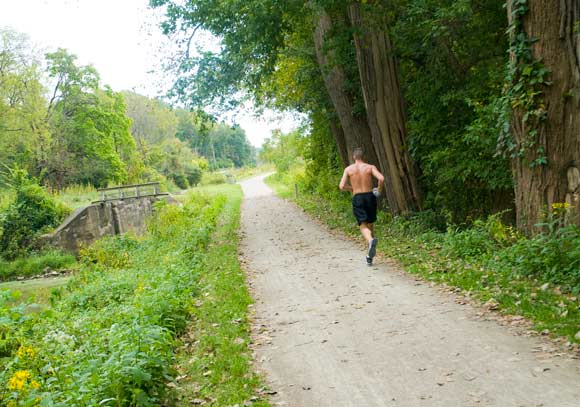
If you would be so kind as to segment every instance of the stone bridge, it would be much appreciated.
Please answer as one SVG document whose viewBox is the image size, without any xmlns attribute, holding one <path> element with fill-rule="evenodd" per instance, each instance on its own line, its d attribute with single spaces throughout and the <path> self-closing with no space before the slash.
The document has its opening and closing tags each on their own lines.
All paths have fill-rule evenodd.
<svg viewBox="0 0 580 407">
<path fill-rule="evenodd" d="M 71 252 L 78 253 L 80 247 L 88 245 L 102 237 L 122 234 L 128 232 L 139 234 L 145 233 L 147 219 L 152 213 L 155 202 L 162 200 L 172 203 L 179 204 L 169 193 L 159 193 L 159 183 L 148 183 L 146 184 L 130 185 L 99 190 L 101 194 L 101 200 L 94 202 L 90 205 L 76 210 L 53 232 L 42 237 L 43 243 Z"/>
</svg>

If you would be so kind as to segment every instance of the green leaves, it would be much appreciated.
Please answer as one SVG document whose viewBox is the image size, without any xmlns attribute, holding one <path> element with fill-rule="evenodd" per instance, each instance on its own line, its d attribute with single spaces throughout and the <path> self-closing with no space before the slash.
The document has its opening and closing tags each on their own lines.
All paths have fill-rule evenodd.
<svg viewBox="0 0 580 407">
<path fill-rule="evenodd" d="M 0 228 L 0 256 L 10 260 L 26 255 L 37 237 L 42 233 L 53 227 L 57 226 L 64 218 L 68 214 L 69 210 L 56 202 L 53 198 L 49 196 L 43 188 L 37 184 L 37 180 L 28 178 L 26 173 L 15 171 L 15 179 L 14 186 L 16 193 L 14 201 L 9 205 L 1 219 Z"/>
<path fill-rule="evenodd" d="M 174 374 L 172 367 L 175 338 L 184 328 L 193 306 L 198 273 L 203 264 L 202 255 L 207 249 L 210 235 L 224 206 L 225 199 L 194 196 L 182 207 L 167 205 L 157 208 L 157 217 L 152 221 L 149 234 L 144 239 L 136 240 L 127 236 L 105 239 L 85 252 L 82 267 L 59 298 L 54 297 L 52 309 L 28 317 L 24 316 L 25 303 L 15 309 L 10 306 L 8 293 L 0 291 L 0 399 L 7 403 L 13 400 L 15 407 L 33 404 L 48 405 L 161 406 L 167 383 Z M 8 383 L 12 377 L 28 377 L 21 390 L 9 392 Z"/>
<path fill-rule="evenodd" d="M 112 182 L 127 182 L 129 173 L 135 173 L 134 168 L 137 164 L 135 158 L 135 143 L 129 131 L 131 123 L 125 114 L 125 105 L 122 95 L 117 94 L 108 88 L 100 89 L 98 75 L 92 66 L 79 66 L 75 64 L 76 57 L 61 49 L 55 53 L 47 55 L 49 75 L 55 79 L 56 83 L 49 107 L 49 123 L 54 135 L 51 148 L 54 152 L 47 160 L 46 167 L 48 182 L 63 187 L 72 183 L 87 184 L 103 187 Z"/>
<path fill-rule="evenodd" d="M 499 145 L 503 153 L 514 159 L 526 160 L 531 168 L 548 164 L 547 158 L 542 148 L 532 149 L 537 141 L 538 130 L 547 117 L 543 95 L 543 87 L 551 85 L 547 78 L 550 72 L 543 63 L 541 59 L 534 57 L 531 46 L 538 40 L 526 34 L 523 24 L 523 18 L 529 12 L 528 0 L 514 0 L 511 2 L 512 10 L 511 23 L 507 31 L 510 39 L 509 50 L 510 58 L 507 64 L 505 83 L 502 97 L 504 106 L 504 111 L 499 117 L 500 130 Z M 513 121 L 515 111 L 525 125 L 522 136 L 512 135 L 509 124 Z"/>
<path fill-rule="evenodd" d="M 168 68 L 177 75 L 172 94 L 191 107 L 231 108 L 242 102 L 247 93 L 259 93 L 264 79 L 274 72 L 280 50 L 284 47 L 286 36 L 293 31 L 293 22 L 301 13 L 305 3 L 299 1 L 257 0 L 250 2 L 242 0 L 210 1 L 191 1 L 184 4 L 173 0 L 152 0 L 149 4 L 153 7 L 165 7 L 166 18 L 161 26 L 165 34 L 178 34 L 181 51 L 179 57 Z M 211 35 L 214 47 L 219 51 L 198 48 L 194 50 L 195 38 L 204 32 Z"/>
</svg>

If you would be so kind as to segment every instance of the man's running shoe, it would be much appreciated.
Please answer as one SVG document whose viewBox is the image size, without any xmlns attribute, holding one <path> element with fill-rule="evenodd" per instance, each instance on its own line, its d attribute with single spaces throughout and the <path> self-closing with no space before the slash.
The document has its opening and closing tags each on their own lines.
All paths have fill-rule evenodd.
<svg viewBox="0 0 580 407">
<path fill-rule="evenodd" d="M 378 241 L 376 238 L 373 238 L 369 243 L 369 247 L 367 257 L 371 259 L 371 263 L 372 263 L 372 259 L 375 257 L 376 253 L 376 248 Z"/>
<path fill-rule="evenodd" d="M 367 256 L 366 258 L 366 262 L 367 266 L 372 266 L 373 263 L 372 262 L 373 259 L 372 258 Z"/>
</svg>

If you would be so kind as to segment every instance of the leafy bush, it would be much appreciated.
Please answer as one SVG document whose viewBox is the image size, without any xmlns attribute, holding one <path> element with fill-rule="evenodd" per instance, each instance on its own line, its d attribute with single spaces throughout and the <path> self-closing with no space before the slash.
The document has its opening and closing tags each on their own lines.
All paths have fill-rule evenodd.
<svg viewBox="0 0 580 407">
<path fill-rule="evenodd" d="M 185 175 L 177 173 L 176 174 L 172 174 L 171 177 L 176 186 L 181 189 L 185 189 L 189 188 L 189 185 L 188 180 Z"/>
<path fill-rule="evenodd" d="M 16 193 L 15 199 L 8 207 L 1 219 L 0 255 L 9 260 L 25 255 L 37 236 L 58 225 L 70 211 L 50 197 L 43 188 L 32 181 L 22 177 L 15 183 Z"/>
<path fill-rule="evenodd" d="M 449 228 L 447 233 L 444 238 L 443 251 L 443 255 L 465 258 L 488 255 L 516 241 L 518 236 L 512 227 L 504 225 L 500 219 L 501 213 L 489 216 L 486 220 L 476 220 L 470 228 L 464 230 Z"/>
<path fill-rule="evenodd" d="M 106 240 L 84 251 L 81 268 L 61 295 L 53 297 L 53 309 L 25 316 L 19 308 L 10 308 L 7 302 L 0 300 L 0 360 L 3 367 L 0 371 L 0 399 L 3 405 L 26 406 L 36 405 L 57 406 L 161 406 L 167 382 L 176 373 L 171 369 L 176 335 L 182 331 L 193 307 L 196 293 L 196 271 L 203 266 L 203 254 L 207 249 L 209 238 L 225 200 L 195 196 L 183 206 L 159 205 L 156 218 L 149 224 L 149 233 L 142 240 L 126 237 Z"/>
<path fill-rule="evenodd" d="M 565 290 L 580 294 L 580 228 L 573 224 L 564 226 L 564 216 L 560 216 L 557 212 L 548 213 L 544 224 L 536 225 L 544 232 L 528 239 L 522 239 L 499 253 L 497 257 L 499 263 L 512 269 L 514 275 L 533 277 L 542 281 L 546 281 L 563 286 Z"/>
<path fill-rule="evenodd" d="M 11 262 L 0 259 L 0 281 L 12 279 L 18 276 L 27 277 L 42 274 L 48 268 L 52 270 L 60 270 L 70 266 L 75 263 L 76 259 L 73 255 L 54 250 L 50 250 L 42 253 L 34 253 L 24 258 L 17 259 Z"/>
<path fill-rule="evenodd" d="M 192 166 L 187 168 L 186 167 L 185 174 L 188 182 L 190 186 L 196 186 L 200 183 L 202 176 L 202 171 L 199 167 L 195 166 Z"/>
</svg>

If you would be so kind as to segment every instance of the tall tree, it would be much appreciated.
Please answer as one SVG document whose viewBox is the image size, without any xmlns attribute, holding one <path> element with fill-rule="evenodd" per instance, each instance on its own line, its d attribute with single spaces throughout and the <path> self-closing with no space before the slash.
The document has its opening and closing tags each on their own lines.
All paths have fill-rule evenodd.
<svg viewBox="0 0 580 407">
<path fill-rule="evenodd" d="M 17 164 L 37 176 L 39 171 L 38 163 L 46 157 L 49 136 L 45 122 L 46 110 L 46 101 L 43 94 L 44 88 L 41 83 L 40 59 L 35 55 L 27 37 L 7 29 L 0 29 L 0 163 L 10 167 Z"/>
<path fill-rule="evenodd" d="M 380 163 L 372 138 L 365 112 L 355 113 L 353 98 L 349 93 L 347 83 L 349 79 L 343 65 L 332 48 L 327 42 L 333 28 L 333 23 L 330 15 L 324 10 L 320 8 L 316 29 L 314 33 L 314 40 L 317 58 L 327 91 L 340 121 L 341 129 L 331 126 L 339 147 L 339 151 L 346 150 L 350 159 L 355 148 L 362 147 L 369 162 L 380 167 Z"/>
<path fill-rule="evenodd" d="M 386 29 L 385 12 L 380 13 L 375 6 L 364 6 L 356 2 L 348 5 L 348 12 L 354 31 L 354 42 L 356 49 L 357 61 L 369 126 L 378 155 L 379 160 L 385 176 L 385 190 L 391 211 L 396 214 L 414 211 L 421 208 L 421 199 L 413 165 L 408 151 L 406 117 L 403 106 L 403 98 L 400 86 L 398 65 L 391 40 Z"/>
<path fill-rule="evenodd" d="M 567 202 L 575 207 L 574 212 L 580 215 L 580 44 L 577 23 L 580 17 L 580 2 L 576 0 L 508 0 L 507 5 L 510 28 L 510 86 L 507 92 L 507 102 L 512 110 L 510 126 L 511 137 L 507 142 L 512 153 L 512 168 L 515 181 L 515 198 L 518 227 L 525 232 L 534 233 L 533 225 L 540 221 L 543 209 L 555 203 Z"/>
<path fill-rule="evenodd" d="M 56 83 L 48 106 L 48 119 L 52 133 L 51 153 L 45 164 L 47 179 L 54 187 L 61 188 L 71 183 L 91 184 L 97 186 L 105 186 L 110 182 L 127 182 L 129 175 L 138 176 L 139 169 L 127 167 L 132 164 L 138 165 L 137 161 L 132 160 L 135 144 L 130 134 L 130 120 L 126 117 L 123 97 L 108 88 L 103 90 L 99 88 L 99 75 L 92 66 L 76 66 L 76 57 L 63 49 L 46 55 L 49 75 Z"/>
</svg>

